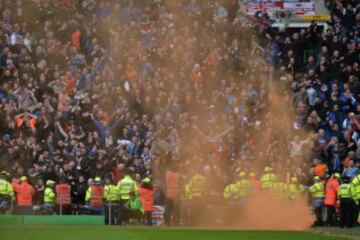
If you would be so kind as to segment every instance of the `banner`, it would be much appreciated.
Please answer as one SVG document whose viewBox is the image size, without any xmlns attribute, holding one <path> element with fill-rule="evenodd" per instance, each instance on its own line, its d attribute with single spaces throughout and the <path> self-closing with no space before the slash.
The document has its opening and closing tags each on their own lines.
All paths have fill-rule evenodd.
<svg viewBox="0 0 360 240">
<path fill-rule="evenodd" d="M 275 16 L 276 13 L 282 12 L 286 12 L 290 13 L 295 16 L 311 15 L 315 15 L 315 9 L 313 1 L 300 1 L 298 0 L 294 1 L 286 0 L 288 1 L 281 0 L 283 1 L 277 0 L 248 0 L 246 4 L 246 9 L 247 15 L 254 15 L 256 12 L 261 11 L 265 12 L 271 17 Z"/>
</svg>

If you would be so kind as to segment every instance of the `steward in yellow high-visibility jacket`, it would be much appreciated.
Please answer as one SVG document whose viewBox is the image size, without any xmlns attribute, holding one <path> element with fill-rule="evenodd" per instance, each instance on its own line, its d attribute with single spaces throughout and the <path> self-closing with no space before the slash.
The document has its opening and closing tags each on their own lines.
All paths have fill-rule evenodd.
<svg viewBox="0 0 360 240">
<path fill-rule="evenodd" d="M 292 177 L 290 180 L 290 184 L 288 184 L 287 189 L 286 188 L 288 194 L 288 198 L 291 200 L 296 200 L 305 190 L 304 186 L 303 185 L 298 183 L 298 181 L 297 177 Z"/>
<path fill-rule="evenodd" d="M 240 198 L 243 198 L 249 196 L 251 192 L 251 185 L 250 181 L 246 178 L 246 173 L 244 172 L 240 172 L 239 175 L 239 181 L 236 182 L 236 184 L 238 187 L 238 194 Z"/>
<path fill-rule="evenodd" d="M 118 183 L 117 187 L 119 192 L 119 204 L 118 213 L 117 224 L 127 224 L 128 222 L 127 213 L 127 209 L 125 208 L 125 204 L 129 201 L 130 197 L 130 193 L 134 193 L 136 196 L 138 192 L 138 187 L 136 181 L 133 180 L 130 174 L 130 172 L 127 172 L 123 179 L 121 179 Z"/>
<path fill-rule="evenodd" d="M 55 182 L 51 180 L 47 180 L 46 183 L 46 187 L 44 193 L 44 208 L 45 214 L 51 214 L 53 213 L 56 199 L 56 195 L 54 191 Z"/>
<path fill-rule="evenodd" d="M 112 225 L 116 224 L 117 213 L 119 204 L 119 189 L 113 183 L 111 179 L 105 179 L 104 194 L 104 201 L 105 213 L 104 215 L 105 219 L 105 224 L 108 225 Z"/>
<path fill-rule="evenodd" d="M 0 214 L 3 214 L 10 206 L 11 201 L 14 200 L 14 191 L 12 185 L 6 179 L 8 175 L 9 174 L 5 171 L 2 171 L 0 174 Z"/>
<path fill-rule="evenodd" d="M 262 189 L 270 189 L 274 186 L 273 185 L 277 180 L 277 176 L 273 173 L 273 169 L 270 167 L 265 167 L 264 172 L 260 180 L 261 180 L 262 185 Z"/>
<path fill-rule="evenodd" d="M 191 200 L 204 197 L 205 194 L 207 189 L 207 180 L 203 175 L 199 174 L 195 174 L 185 186 L 185 194 L 186 192 L 187 199 Z"/>
<path fill-rule="evenodd" d="M 323 226 L 323 222 L 322 213 L 324 204 L 325 190 L 325 186 L 323 182 L 321 180 L 319 176 L 315 176 L 314 179 L 314 184 L 310 186 L 309 190 L 312 198 L 312 204 L 316 218 L 316 222 L 313 224 L 316 226 Z"/>
</svg>

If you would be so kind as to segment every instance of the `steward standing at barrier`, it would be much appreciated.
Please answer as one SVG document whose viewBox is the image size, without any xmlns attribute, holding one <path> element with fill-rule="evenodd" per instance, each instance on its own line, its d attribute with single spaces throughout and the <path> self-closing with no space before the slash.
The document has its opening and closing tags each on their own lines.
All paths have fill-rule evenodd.
<svg viewBox="0 0 360 240">
<path fill-rule="evenodd" d="M 202 174 L 196 173 L 195 173 L 190 180 L 185 186 L 185 193 L 190 202 L 190 205 L 187 218 L 188 218 L 187 223 L 192 226 L 194 226 L 198 224 L 202 219 L 201 220 L 201 215 L 206 206 L 205 205 L 205 200 L 206 190 L 208 190 L 208 187 L 207 180 Z"/>
<path fill-rule="evenodd" d="M 290 183 L 287 187 L 287 189 L 286 189 L 289 195 L 289 199 L 291 200 L 295 200 L 303 193 L 305 189 L 303 185 L 301 184 L 299 184 L 298 179 L 297 177 L 291 177 L 290 182 Z"/>
<path fill-rule="evenodd" d="M 261 177 L 262 189 L 264 189 L 268 190 L 272 188 L 274 183 L 277 181 L 277 177 L 273 172 L 273 168 L 269 167 L 265 167 L 264 171 L 264 175 Z"/>
<path fill-rule="evenodd" d="M 51 180 L 47 180 L 46 183 L 46 187 L 44 193 L 44 210 L 45 214 L 51 214 L 53 213 L 56 199 L 56 195 L 53 189 L 54 189 L 55 182 Z"/>
<path fill-rule="evenodd" d="M 144 210 L 145 224 L 151 226 L 152 224 L 152 213 L 153 209 L 154 195 L 156 190 L 153 186 L 149 177 L 147 177 L 142 180 L 142 184 L 139 188 L 139 196 Z"/>
<path fill-rule="evenodd" d="M 35 194 L 35 191 L 31 184 L 28 183 L 28 180 L 26 176 L 22 176 L 19 180 L 14 180 L 12 183 L 13 188 L 17 195 L 17 204 L 15 212 L 15 214 L 19 215 L 23 215 L 32 214 L 33 212 L 32 208 L 33 204 L 33 198 Z"/>
<path fill-rule="evenodd" d="M 116 223 L 117 214 L 119 202 L 119 192 L 117 187 L 115 186 L 110 178 L 106 178 L 105 180 L 104 193 L 105 209 L 104 207 L 105 213 L 104 218 L 106 226 L 107 225 L 115 225 Z"/>
<path fill-rule="evenodd" d="M 89 203 L 90 208 L 95 211 L 96 214 L 102 214 L 103 200 L 104 189 L 101 182 L 101 178 L 99 177 L 95 177 L 94 181 L 88 189 L 86 193 L 85 199 L 87 203 Z"/>
<path fill-rule="evenodd" d="M 60 183 L 56 185 L 55 189 L 56 193 L 56 198 L 57 210 L 60 216 L 61 215 L 70 215 L 72 211 L 71 192 L 71 186 L 64 181 L 60 179 Z"/>
<path fill-rule="evenodd" d="M 352 186 L 350 183 L 350 178 L 346 177 L 344 178 L 343 179 L 343 184 L 340 185 L 338 193 L 338 196 L 340 200 L 340 227 L 342 228 L 346 227 L 348 228 L 352 228 L 354 223 L 353 219 L 354 221 L 353 215 L 354 217 L 355 204 L 352 197 L 353 195 L 352 190 Z"/>
<path fill-rule="evenodd" d="M 165 179 L 166 183 L 166 191 L 165 210 L 164 219 L 167 226 L 171 224 L 171 219 L 173 220 L 174 225 L 179 225 L 180 221 L 180 208 L 181 210 L 180 204 L 181 206 L 180 201 L 182 180 L 181 176 L 177 171 L 176 173 L 176 168 L 173 164 L 168 171 L 167 170 Z"/>
<path fill-rule="evenodd" d="M 117 187 L 119 192 L 119 202 L 118 215 L 117 224 L 119 224 L 128 223 L 126 215 L 127 217 L 127 212 L 125 208 L 125 204 L 129 201 L 130 197 L 130 192 L 134 192 L 136 194 L 138 191 L 137 183 L 132 179 L 129 170 L 127 170 L 126 174 L 123 179 L 121 179 L 118 183 Z"/>
<path fill-rule="evenodd" d="M 323 226 L 322 209 L 323 211 L 324 201 L 325 189 L 324 184 L 321 180 L 319 176 L 315 176 L 314 179 L 314 184 L 310 186 L 309 190 L 312 198 L 312 204 L 314 213 L 316 217 L 316 222 L 315 220 L 314 226 Z"/>
<path fill-rule="evenodd" d="M 0 214 L 4 214 L 11 206 L 11 202 L 14 198 L 14 193 L 12 185 L 6 180 L 8 174 L 6 171 L 2 171 L 0 174 Z"/>
<path fill-rule="evenodd" d="M 325 199 L 324 203 L 326 207 L 327 213 L 326 225 L 329 226 L 335 226 L 336 224 L 336 208 L 338 192 L 340 184 L 340 174 L 338 173 L 334 173 L 328 180 L 326 184 Z"/>
</svg>

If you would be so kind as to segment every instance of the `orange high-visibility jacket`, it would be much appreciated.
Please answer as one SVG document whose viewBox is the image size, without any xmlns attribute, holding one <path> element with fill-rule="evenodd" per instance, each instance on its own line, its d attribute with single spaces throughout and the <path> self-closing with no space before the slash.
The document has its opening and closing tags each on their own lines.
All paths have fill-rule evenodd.
<svg viewBox="0 0 360 240">
<path fill-rule="evenodd" d="M 98 185 L 95 185 L 91 186 L 92 191 L 92 195 L 91 200 L 90 202 L 92 206 L 97 207 L 99 207 L 103 205 L 103 198 L 104 190 L 103 186 Z"/>
<path fill-rule="evenodd" d="M 153 210 L 154 194 L 156 190 L 155 188 L 150 188 L 152 189 L 141 187 L 139 187 L 139 195 L 144 211 L 151 211 Z"/>
<path fill-rule="evenodd" d="M 326 185 L 325 198 L 325 202 L 324 200 L 325 205 L 335 206 L 336 204 L 337 197 L 337 193 L 339 188 L 339 183 L 337 179 L 335 178 L 330 178 L 327 183 Z"/>
<path fill-rule="evenodd" d="M 167 171 L 166 174 L 166 197 L 169 198 L 175 198 L 179 197 L 181 193 L 180 182 L 180 174 L 171 171 Z"/>
<path fill-rule="evenodd" d="M 19 182 L 13 182 L 12 185 L 14 189 L 14 190 L 17 194 L 17 205 L 20 206 L 32 206 L 32 204 L 33 196 L 35 195 L 35 191 L 33 187 L 27 182 L 17 183 Z"/>
<path fill-rule="evenodd" d="M 56 189 L 56 200 L 57 204 L 62 205 L 67 205 L 71 204 L 71 186 L 68 184 L 63 183 L 56 185 L 55 191 Z"/>
</svg>

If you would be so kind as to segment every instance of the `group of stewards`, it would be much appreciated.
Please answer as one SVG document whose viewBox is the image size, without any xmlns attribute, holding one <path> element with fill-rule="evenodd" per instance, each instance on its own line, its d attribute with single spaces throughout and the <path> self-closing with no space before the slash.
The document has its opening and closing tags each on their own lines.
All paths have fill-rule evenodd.
<svg viewBox="0 0 360 240">
<path fill-rule="evenodd" d="M 313 209 L 316 217 L 315 226 L 336 226 L 338 225 L 342 228 L 346 227 L 350 228 L 354 227 L 357 223 L 359 215 L 360 185 L 360 174 L 359 174 L 351 179 L 347 177 L 341 178 L 339 173 L 334 173 L 328 180 L 322 179 L 318 176 L 313 177 L 314 183 L 310 186 L 309 191 L 311 195 Z M 337 216 L 336 209 L 339 209 L 339 219 Z M 324 221 L 324 215 L 326 215 L 326 221 Z"/>
<path fill-rule="evenodd" d="M 103 182 L 100 177 L 95 177 L 89 184 L 85 198 L 87 208 L 96 214 L 104 214 L 105 224 L 110 225 L 116 225 L 128 224 L 130 219 L 134 219 L 139 223 L 144 223 L 148 225 L 152 225 L 152 216 L 155 188 L 152 184 L 151 179 L 147 177 L 142 180 L 140 184 L 133 180 L 130 174 L 126 174 L 124 178 L 115 185 L 111 179 L 107 179 Z M 35 189 L 28 181 L 27 177 L 23 176 L 18 179 L 15 179 L 10 183 L 7 179 L 9 175 L 5 170 L 0 173 L 0 214 L 4 214 L 7 210 L 12 209 L 14 214 L 21 215 L 33 214 L 34 209 L 33 201 L 35 193 Z M 47 214 L 51 215 L 56 213 L 60 215 L 68 215 L 72 213 L 71 186 L 61 180 L 58 184 L 52 180 L 47 180 L 44 192 L 44 204 L 40 209 L 42 214 Z"/>
</svg>

